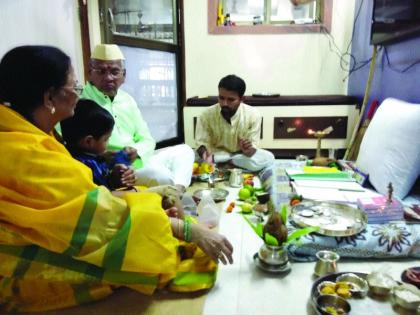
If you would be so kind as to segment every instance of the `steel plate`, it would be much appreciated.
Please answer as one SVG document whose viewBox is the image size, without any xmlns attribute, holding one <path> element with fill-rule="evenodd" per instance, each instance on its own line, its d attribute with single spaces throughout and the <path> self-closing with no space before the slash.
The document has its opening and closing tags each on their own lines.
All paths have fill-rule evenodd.
<svg viewBox="0 0 420 315">
<path fill-rule="evenodd" d="M 342 203 L 311 200 L 305 200 L 300 203 L 292 207 L 291 214 L 291 220 L 295 222 L 300 227 L 319 227 L 318 234 L 329 236 L 349 236 L 357 234 L 365 229 L 367 222 L 367 216 L 365 212 L 355 207 Z"/>
<path fill-rule="evenodd" d="M 201 189 L 197 190 L 193 193 L 193 197 L 198 200 L 200 200 L 205 196 L 211 196 L 212 198 L 215 202 L 224 201 L 228 195 L 229 193 L 227 190 L 219 188 L 210 188 L 206 189 Z"/>
</svg>

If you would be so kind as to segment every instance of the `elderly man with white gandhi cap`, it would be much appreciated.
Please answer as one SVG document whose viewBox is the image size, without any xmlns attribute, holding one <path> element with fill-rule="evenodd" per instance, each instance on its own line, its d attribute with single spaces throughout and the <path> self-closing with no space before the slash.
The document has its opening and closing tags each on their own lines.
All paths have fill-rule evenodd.
<svg viewBox="0 0 420 315">
<path fill-rule="evenodd" d="M 133 161 L 133 165 L 136 170 L 137 185 L 153 186 L 169 184 L 186 187 L 190 185 L 194 156 L 193 150 L 188 146 L 184 144 L 174 146 L 155 151 L 156 142 L 152 137 L 146 122 L 143 118 L 136 102 L 129 94 L 119 88 L 125 82 L 126 72 L 124 64 L 125 57 L 118 46 L 109 44 L 99 44 L 94 49 L 90 59 L 88 81 L 82 93 L 82 98 L 91 99 L 110 112 L 114 118 L 115 124 L 108 146 L 108 150 L 125 150 Z"/>
</svg>

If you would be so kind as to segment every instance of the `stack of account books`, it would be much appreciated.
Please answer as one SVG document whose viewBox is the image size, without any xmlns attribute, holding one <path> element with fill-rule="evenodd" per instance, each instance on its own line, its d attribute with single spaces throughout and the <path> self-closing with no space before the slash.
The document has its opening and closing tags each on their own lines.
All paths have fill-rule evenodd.
<svg viewBox="0 0 420 315">
<path fill-rule="evenodd" d="M 357 203 L 359 208 L 365 211 L 368 217 L 368 224 L 379 224 L 386 223 L 392 221 L 400 221 L 404 220 L 404 213 L 403 206 L 400 201 L 392 198 L 392 202 L 389 202 L 387 197 L 383 196 L 376 196 L 378 197 L 358 198 Z"/>
</svg>

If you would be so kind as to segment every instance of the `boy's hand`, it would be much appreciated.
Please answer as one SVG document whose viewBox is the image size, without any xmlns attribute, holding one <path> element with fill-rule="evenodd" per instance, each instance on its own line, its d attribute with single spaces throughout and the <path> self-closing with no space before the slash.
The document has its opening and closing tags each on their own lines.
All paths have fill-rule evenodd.
<svg viewBox="0 0 420 315">
<path fill-rule="evenodd" d="M 123 150 L 127 155 L 130 161 L 133 162 L 138 158 L 139 158 L 138 154 L 136 149 L 132 147 L 124 147 Z"/>
<path fill-rule="evenodd" d="M 133 169 L 124 165 L 120 164 L 116 164 L 121 166 L 121 183 L 126 187 L 130 187 L 134 186 L 136 181 L 136 177 Z"/>
<path fill-rule="evenodd" d="M 252 144 L 252 142 L 246 139 L 240 138 L 239 141 L 239 145 L 242 152 L 245 156 L 250 157 L 254 155 L 256 151 L 256 149 Z"/>
</svg>

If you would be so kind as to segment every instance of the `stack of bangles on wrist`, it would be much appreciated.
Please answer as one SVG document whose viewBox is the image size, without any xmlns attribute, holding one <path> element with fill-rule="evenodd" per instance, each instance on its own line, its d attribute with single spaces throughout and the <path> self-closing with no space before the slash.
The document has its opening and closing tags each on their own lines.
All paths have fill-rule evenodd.
<svg viewBox="0 0 420 315">
<path fill-rule="evenodd" d="M 182 234 L 181 228 L 180 224 L 182 220 L 178 219 L 177 220 L 177 237 L 180 237 Z"/>
<path fill-rule="evenodd" d="M 191 242 L 192 232 L 192 226 L 190 221 L 186 220 L 184 220 L 183 233 L 184 237 L 184 241 L 189 242 Z"/>
</svg>

